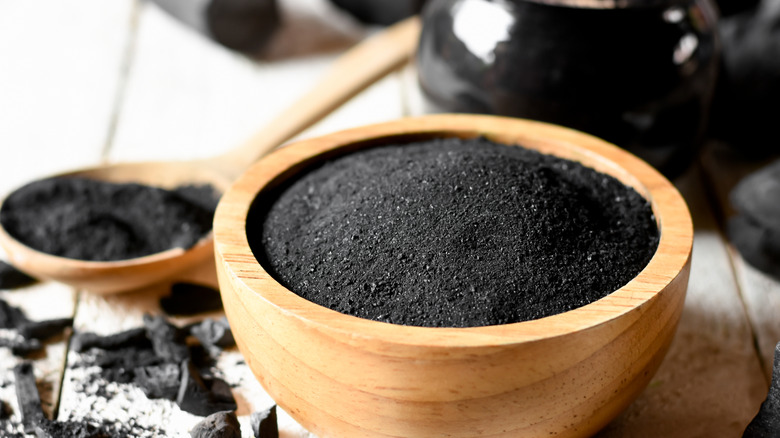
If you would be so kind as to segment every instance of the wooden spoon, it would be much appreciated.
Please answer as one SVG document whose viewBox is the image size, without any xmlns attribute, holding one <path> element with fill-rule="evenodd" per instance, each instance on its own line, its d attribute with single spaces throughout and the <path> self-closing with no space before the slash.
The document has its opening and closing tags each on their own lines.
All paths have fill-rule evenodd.
<svg viewBox="0 0 780 438">
<path fill-rule="evenodd" d="M 318 121 L 371 84 L 407 62 L 415 52 L 420 30 L 419 17 L 412 17 L 392 26 L 360 43 L 340 57 L 314 88 L 273 120 L 244 144 L 219 156 L 207 159 L 181 162 L 153 162 L 112 164 L 69 172 L 56 176 L 81 177 L 113 182 L 135 182 L 158 187 L 171 188 L 182 185 L 207 183 L 224 192 L 235 178 L 256 160 Z M 160 282 L 213 256 L 213 237 L 211 232 L 190 249 L 176 248 L 147 256 L 118 261 L 86 261 L 50 255 L 31 248 L 18 241 L 0 226 L 0 243 L 6 250 L 11 264 L 37 278 L 54 280 L 92 292 L 106 294 L 135 289 Z"/>
</svg>

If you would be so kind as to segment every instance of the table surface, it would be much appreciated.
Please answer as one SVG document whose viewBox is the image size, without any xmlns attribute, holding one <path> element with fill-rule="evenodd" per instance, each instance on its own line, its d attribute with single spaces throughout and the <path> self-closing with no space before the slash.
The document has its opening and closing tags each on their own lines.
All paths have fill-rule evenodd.
<svg viewBox="0 0 780 438">
<path fill-rule="evenodd" d="M 5 0 L 0 3 L 0 195 L 41 176 L 104 162 L 198 158 L 216 155 L 246 139 L 312 86 L 338 54 L 374 30 L 361 26 L 323 0 L 280 0 L 285 23 L 263 58 L 251 59 L 225 49 L 176 21 L 152 3 L 135 0 Z M 780 340 L 780 284 L 745 263 L 723 235 L 722 224 L 729 214 L 727 195 L 734 183 L 757 164 L 740 162 L 724 144 L 709 144 L 691 170 L 675 182 L 690 205 L 696 228 L 690 284 L 680 325 L 667 357 L 643 394 L 599 435 L 605 437 L 739 437 L 767 394 L 775 344 Z M 47 343 L 45 353 L 33 358 L 46 412 L 60 420 L 88 418 L 148 426 L 165 425 L 163 433 L 139 432 L 139 436 L 189 436 L 188 430 L 201 418 L 183 412 L 167 400 L 148 400 L 136 389 L 117 385 L 109 398 L 85 391 L 89 370 L 73 366 L 80 354 L 69 350 L 66 335 Z M 160 313 L 158 298 L 168 292 L 168 284 L 136 292 L 105 297 L 91 295 L 56 283 L 42 283 L 22 289 L 0 292 L 0 298 L 24 309 L 32 320 L 74 316 L 74 329 L 108 334 L 140 325 L 143 313 Z M 426 113 L 415 80 L 414 65 L 409 65 L 380 81 L 303 134 L 303 138 L 360 125 Z M 244 436 L 250 436 L 248 414 L 273 404 L 234 350 L 222 354 L 218 367 L 235 389 Z M 11 369 L 20 359 L 0 348 L 0 397 L 15 409 L 12 421 L 19 421 Z M 310 435 L 282 411 L 280 425 L 282 437 L 305 437 Z M 216 284 L 211 264 L 175 279 Z"/>
</svg>

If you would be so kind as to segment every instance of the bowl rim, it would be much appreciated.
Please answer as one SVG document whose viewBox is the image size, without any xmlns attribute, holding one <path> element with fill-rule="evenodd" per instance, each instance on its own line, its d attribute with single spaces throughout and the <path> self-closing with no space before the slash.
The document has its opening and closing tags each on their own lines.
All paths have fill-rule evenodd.
<svg viewBox="0 0 780 438">
<path fill-rule="evenodd" d="M 509 345 L 546 339 L 592 328 L 639 311 L 685 272 L 690 261 L 693 239 L 693 224 L 687 205 L 675 187 L 654 168 L 629 152 L 594 136 L 553 124 L 509 117 L 466 114 L 438 114 L 404 118 L 388 122 L 363 126 L 297 142 L 281 148 L 257 162 L 239 177 L 221 198 L 214 219 L 214 245 L 219 273 L 228 276 L 238 299 L 250 309 L 252 300 L 263 300 L 279 311 L 315 330 L 336 332 L 358 341 L 378 338 L 396 344 L 442 348 Z M 287 178 L 314 161 L 329 157 L 350 147 L 358 148 L 416 137 L 434 137 L 443 135 L 469 137 L 484 136 L 492 140 L 508 144 L 514 143 L 575 161 L 584 161 L 587 166 L 612 175 L 634 188 L 650 201 L 658 224 L 661 237 L 656 252 L 644 269 L 626 285 L 596 301 L 569 311 L 534 320 L 500 325 L 461 328 L 405 326 L 350 316 L 309 301 L 282 286 L 257 261 L 246 236 L 246 219 L 255 197 L 266 186 Z"/>
</svg>

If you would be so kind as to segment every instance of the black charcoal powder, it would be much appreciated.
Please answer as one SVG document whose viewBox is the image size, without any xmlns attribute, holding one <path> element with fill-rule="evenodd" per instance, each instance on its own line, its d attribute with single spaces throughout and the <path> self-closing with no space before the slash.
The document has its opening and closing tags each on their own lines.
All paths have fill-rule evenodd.
<svg viewBox="0 0 780 438">
<path fill-rule="evenodd" d="M 483 138 L 465 140 L 452 138 L 364 149 L 331 160 L 274 189 L 258 196 L 247 219 L 247 236 L 258 261 L 284 286 L 310 301 L 352 316 L 405 325 L 460 327 L 496 325 L 536 319 L 568 311 L 600 299 L 629 282 L 647 265 L 658 245 L 659 233 L 651 207 L 641 195 L 612 177 L 575 163 L 520 147 L 497 144 Z"/>
<path fill-rule="evenodd" d="M 178 247 L 187 249 L 194 245 L 210 231 L 214 212 L 219 196 L 212 186 L 185 186 L 172 190 L 131 183 L 118 184 L 83 178 L 56 177 L 32 182 L 11 193 L 5 201 L 0 212 L 0 223 L 10 235 L 31 248 L 53 255 L 82 260 L 99 261 L 121 260 L 145 256 Z"/>
</svg>

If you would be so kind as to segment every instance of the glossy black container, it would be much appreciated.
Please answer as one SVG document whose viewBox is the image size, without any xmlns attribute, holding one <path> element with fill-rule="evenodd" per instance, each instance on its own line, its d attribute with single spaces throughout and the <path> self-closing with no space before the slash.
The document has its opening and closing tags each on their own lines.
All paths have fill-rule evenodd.
<svg viewBox="0 0 780 438">
<path fill-rule="evenodd" d="M 703 135 L 716 76 L 719 47 L 715 27 L 717 18 L 713 4 L 708 0 L 622 0 L 619 7 L 607 0 L 545 0 L 544 4 L 529 0 L 430 0 L 423 12 L 423 27 L 417 59 L 420 84 L 434 111 L 488 113 L 542 120 L 578 129 L 606 139 L 637 154 L 670 176 L 675 176 L 690 164 Z"/>
</svg>

